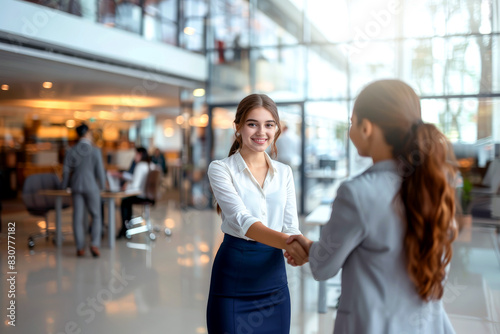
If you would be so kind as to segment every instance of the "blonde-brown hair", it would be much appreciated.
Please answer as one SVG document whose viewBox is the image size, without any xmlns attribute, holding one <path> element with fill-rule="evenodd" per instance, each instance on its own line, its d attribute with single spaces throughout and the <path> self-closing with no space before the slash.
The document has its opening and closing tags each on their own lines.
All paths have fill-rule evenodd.
<svg viewBox="0 0 500 334">
<path fill-rule="evenodd" d="M 399 161 L 403 178 L 399 195 L 404 207 L 404 219 L 406 223 L 406 230 L 404 238 L 404 247 L 407 270 L 419 296 L 426 301 L 440 299 L 443 295 L 445 275 L 445 269 L 452 257 L 452 244 L 457 232 L 453 221 L 455 210 L 454 188 L 451 182 L 456 172 L 454 155 L 446 138 L 435 125 L 422 122 L 420 100 L 412 88 L 400 80 L 380 80 L 366 86 L 358 96 L 353 109 L 360 123 L 364 118 L 379 126 L 382 130 L 386 141 L 393 149 L 393 157 Z"/>
<path fill-rule="evenodd" d="M 271 157 L 276 157 L 277 153 L 276 141 L 279 137 L 281 133 L 281 128 L 279 116 L 276 104 L 271 98 L 264 94 L 251 94 L 244 98 L 238 105 L 234 121 L 236 133 L 235 134 L 235 139 L 230 149 L 228 156 L 230 156 L 238 152 L 242 146 L 242 140 L 241 135 L 237 135 L 244 124 L 250 112 L 255 109 L 260 107 L 264 108 L 271 113 L 273 118 L 276 123 L 277 127 L 273 142 L 271 144 Z M 220 214 L 222 209 L 220 207 L 217 203 L 217 213 Z"/>
</svg>

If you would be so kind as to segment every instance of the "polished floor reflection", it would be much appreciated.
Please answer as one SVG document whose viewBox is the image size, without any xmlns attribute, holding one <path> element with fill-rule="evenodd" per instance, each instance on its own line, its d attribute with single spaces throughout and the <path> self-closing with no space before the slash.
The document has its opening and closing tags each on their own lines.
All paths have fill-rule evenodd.
<svg viewBox="0 0 500 334">
<path fill-rule="evenodd" d="M 130 241 L 120 240 L 113 251 L 103 246 L 100 259 L 93 259 L 87 248 L 85 258 L 76 258 L 72 236 L 68 237 L 59 251 L 51 242 L 39 239 L 31 252 L 27 246 L 28 234 L 38 231 L 43 222 L 23 211 L 2 214 L 3 234 L 0 240 L 0 263 L 3 276 L 0 295 L 3 321 L 0 332 L 5 333 L 172 333 L 177 334 L 206 333 L 205 310 L 212 260 L 222 239 L 219 217 L 211 211 L 180 210 L 174 201 L 157 203 L 152 212 L 153 221 L 158 225 L 171 227 L 173 234 L 170 238 L 159 234 L 156 241 L 152 242 L 143 235 L 136 236 Z M 462 233 L 454 248 L 455 254 L 451 266 L 449 281 L 444 298 L 444 304 L 457 333 L 500 333 L 500 265 L 499 240 L 495 230 L 486 228 L 473 228 Z M 313 280 L 307 265 L 302 268 L 288 268 L 292 305 L 292 334 L 332 334 L 338 288 L 329 285 L 328 303 L 330 307 L 327 314 L 317 314 L 318 283 Z M 6 229 L 8 222 L 16 222 L 16 280 L 15 284 L 16 326 L 10 327 L 6 319 L 9 296 Z M 70 229 L 71 208 L 64 212 L 64 229 Z M 317 228 L 305 232 L 310 238 L 318 238 Z"/>
</svg>

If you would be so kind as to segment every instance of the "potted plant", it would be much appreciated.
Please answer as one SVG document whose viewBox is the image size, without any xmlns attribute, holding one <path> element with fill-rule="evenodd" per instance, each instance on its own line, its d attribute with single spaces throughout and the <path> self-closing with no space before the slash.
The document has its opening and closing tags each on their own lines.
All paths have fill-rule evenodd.
<svg viewBox="0 0 500 334">
<path fill-rule="evenodd" d="M 470 227 L 472 224 L 472 216 L 471 212 L 472 206 L 472 183 L 467 175 L 462 175 L 462 184 L 461 188 L 459 187 L 458 195 L 460 201 L 458 202 L 456 218 L 459 230 L 460 231 L 465 227 Z"/>
</svg>

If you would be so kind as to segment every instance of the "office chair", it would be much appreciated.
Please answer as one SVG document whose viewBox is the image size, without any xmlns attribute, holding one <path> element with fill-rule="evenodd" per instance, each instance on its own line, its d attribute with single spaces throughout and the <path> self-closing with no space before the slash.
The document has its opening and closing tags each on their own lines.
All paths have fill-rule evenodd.
<svg viewBox="0 0 500 334">
<path fill-rule="evenodd" d="M 156 236 L 154 232 L 159 232 L 160 228 L 157 226 L 153 226 L 150 217 L 150 209 L 160 197 L 160 186 L 162 174 L 160 170 L 153 170 L 155 169 L 149 171 L 146 179 L 145 192 L 146 198 L 141 203 L 136 203 L 144 206 L 144 210 L 143 217 L 136 217 L 130 220 L 127 224 L 126 238 L 130 239 L 132 235 L 145 232 L 148 233 L 151 240 L 155 240 Z M 164 228 L 165 235 L 170 236 L 172 231 L 168 228 Z M 141 224 L 141 226 L 135 227 L 133 226 Z"/>
<path fill-rule="evenodd" d="M 491 225 L 496 227 L 499 232 L 500 230 L 500 214 L 498 209 L 500 202 L 500 159 L 496 159 L 491 162 L 479 188 L 474 186 L 471 192 L 472 198 L 471 213 L 475 224 L 480 225 Z"/>
<path fill-rule="evenodd" d="M 42 174 L 35 174 L 30 176 L 26 179 L 23 187 L 22 198 L 27 210 L 31 215 L 44 217 L 46 223 L 44 232 L 29 235 L 28 242 L 29 248 L 33 248 L 35 244 L 35 239 L 41 238 L 45 237 L 48 241 L 50 234 L 55 238 L 56 233 L 55 229 L 49 229 L 49 225 L 48 214 L 51 210 L 55 210 L 55 204 L 56 200 L 55 196 L 39 195 L 39 190 L 56 190 L 60 189 L 60 181 L 56 174 L 48 173 L 44 173 Z M 66 208 L 70 206 L 70 197 L 63 197 L 62 202 L 62 207 Z"/>
</svg>

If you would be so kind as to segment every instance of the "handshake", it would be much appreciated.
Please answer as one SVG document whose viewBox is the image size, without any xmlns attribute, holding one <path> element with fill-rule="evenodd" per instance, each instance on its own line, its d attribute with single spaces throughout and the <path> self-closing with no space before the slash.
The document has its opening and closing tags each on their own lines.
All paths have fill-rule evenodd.
<svg viewBox="0 0 500 334">
<path fill-rule="evenodd" d="M 287 240 L 285 248 L 285 252 L 284 255 L 287 259 L 288 264 L 295 266 L 300 266 L 304 264 L 309 261 L 308 256 L 309 258 L 309 251 L 311 246 L 313 242 L 304 236 L 302 235 L 291 235 Z"/>
</svg>

